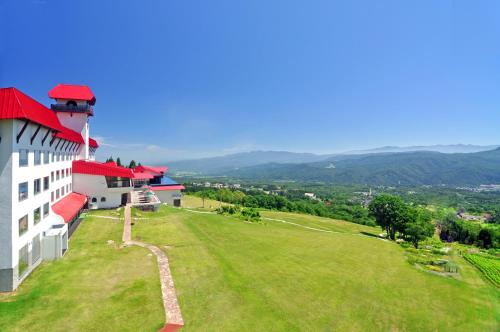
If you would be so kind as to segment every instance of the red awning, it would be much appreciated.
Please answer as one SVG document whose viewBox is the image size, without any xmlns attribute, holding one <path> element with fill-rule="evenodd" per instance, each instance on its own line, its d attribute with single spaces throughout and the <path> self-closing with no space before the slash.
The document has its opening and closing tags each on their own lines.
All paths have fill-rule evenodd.
<svg viewBox="0 0 500 332">
<path fill-rule="evenodd" d="M 95 105 L 96 99 L 94 95 L 88 86 L 84 85 L 59 84 L 49 91 L 49 97 L 55 99 L 60 99 L 81 100 L 88 101 L 90 105 Z"/>
<path fill-rule="evenodd" d="M 63 218 L 65 223 L 69 223 L 79 212 L 83 207 L 87 201 L 87 196 L 72 192 L 68 195 L 53 205 L 52 204 L 52 208 L 53 212 L 59 215 Z"/>
<path fill-rule="evenodd" d="M 73 173 L 78 174 L 100 175 L 105 176 L 117 177 L 130 178 L 135 178 L 132 170 L 128 168 L 117 166 L 113 163 L 102 163 L 93 161 L 77 160 L 73 162 Z"/>
<path fill-rule="evenodd" d="M 168 186 L 150 186 L 150 189 L 154 191 L 160 191 L 177 190 L 183 190 L 186 188 L 182 185 L 170 185 Z"/>
<path fill-rule="evenodd" d="M 54 112 L 32 98 L 15 88 L 0 88 L 0 119 L 21 119 L 28 120 L 57 131 L 62 131 L 63 128 L 59 120 Z"/>
</svg>

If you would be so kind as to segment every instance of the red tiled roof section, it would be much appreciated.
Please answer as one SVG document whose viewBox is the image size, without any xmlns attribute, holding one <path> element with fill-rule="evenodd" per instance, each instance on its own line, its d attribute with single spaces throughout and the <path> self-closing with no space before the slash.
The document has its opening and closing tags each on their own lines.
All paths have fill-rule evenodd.
<svg viewBox="0 0 500 332">
<path fill-rule="evenodd" d="M 54 135 L 55 137 L 63 139 L 74 142 L 80 144 L 84 144 L 84 140 L 81 135 L 81 134 L 68 128 L 63 127 L 62 131 L 55 134 Z"/>
<path fill-rule="evenodd" d="M 18 119 L 29 120 L 33 122 L 57 131 L 61 131 L 63 128 L 59 120 L 54 112 L 32 98 L 15 88 L 0 88 L 0 119 Z"/>
<path fill-rule="evenodd" d="M 99 145 L 95 139 L 89 137 L 89 146 L 93 148 L 98 148 L 99 146 Z"/>
<path fill-rule="evenodd" d="M 98 175 L 116 177 L 131 178 L 135 178 L 132 170 L 128 168 L 117 166 L 110 163 L 103 163 L 92 161 L 77 160 L 73 162 L 73 173 L 80 174 Z"/>
<path fill-rule="evenodd" d="M 167 172 L 168 168 L 169 167 L 163 166 L 142 166 L 142 165 L 134 168 L 134 171 L 137 172 L 146 172 L 155 173 L 161 175 Z"/>
<path fill-rule="evenodd" d="M 151 173 L 143 172 L 134 172 L 134 179 L 153 179 L 154 177 Z"/>
<path fill-rule="evenodd" d="M 62 99 L 81 100 L 88 101 L 90 105 L 95 105 L 96 99 L 93 93 L 88 86 L 84 85 L 59 84 L 49 91 L 49 97 L 55 99 Z"/>
<path fill-rule="evenodd" d="M 154 191 L 160 191 L 177 190 L 183 190 L 186 188 L 182 185 L 164 185 L 162 186 L 150 186 L 150 189 Z"/>
<path fill-rule="evenodd" d="M 87 196 L 76 193 L 71 193 L 63 198 L 52 206 L 53 212 L 59 215 L 63 218 L 65 223 L 69 223 L 78 213 L 80 211 L 87 201 Z"/>
</svg>

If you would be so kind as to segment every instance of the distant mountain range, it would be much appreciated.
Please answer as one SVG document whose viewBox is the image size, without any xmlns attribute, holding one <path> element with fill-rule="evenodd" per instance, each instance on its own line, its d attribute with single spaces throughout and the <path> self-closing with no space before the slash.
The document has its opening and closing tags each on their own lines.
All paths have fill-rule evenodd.
<svg viewBox="0 0 500 332">
<path fill-rule="evenodd" d="M 338 184 L 401 185 L 472 185 L 500 183 L 500 148 L 493 146 L 486 147 L 467 145 L 455 145 L 449 146 L 438 145 L 419 151 L 425 147 L 390 147 L 332 155 L 317 155 L 313 154 L 269 151 L 257 151 L 218 157 L 169 163 L 171 171 L 175 173 L 189 173 L 197 175 L 226 176 L 243 179 L 266 180 L 283 180 L 307 182 L 318 182 Z M 432 149 L 443 151 L 475 151 L 466 153 L 448 153 L 429 151 Z M 409 152 L 404 150 L 415 148 Z"/>
<path fill-rule="evenodd" d="M 334 155 L 318 155 L 310 153 L 298 153 L 282 151 L 254 151 L 215 157 L 189 160 L 170 162 L 168 163 L 170 171 L 177 172 L 186 172 L 198 174 L 207 174 L 212 175 L 219 174 L 235 170 L 241 168 L 271 163 L 279 163 L 284 164 L 289 163 L 293 164 L 302 163 L 315 162 L 324 160 Z"/>
<path fill-rule="evenodd" d="M 500 145 L 486 145 L 488 146 L 465 144 L 454 144 L 452 145 L 441 145 L 419 146 L 400 147 L 398 146 L 387 146 L 378 148 L 363 150 L 355 150 L 346 152 L 343 154 L 364 154 L 375 153 L 398 152 L 428 151 L 430 151 L 445 153 L 471 153 L 484 151 L 493 150 L 500 147 Z"/>
</svg>

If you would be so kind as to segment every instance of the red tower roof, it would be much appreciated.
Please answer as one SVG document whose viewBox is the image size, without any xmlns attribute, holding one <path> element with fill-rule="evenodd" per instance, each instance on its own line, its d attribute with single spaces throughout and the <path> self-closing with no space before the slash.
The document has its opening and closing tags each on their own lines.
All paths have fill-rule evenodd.
<svg viewBox="0 0 500 332">
<path fill-rule="evenodd" d="M 27 95 L 15 88 L 0 88 L 0 119 L 22 119 L 31 121 L 52 129 L 59 131 L 64 130 L 62 126 L 54 112 Z"/>
<path fill-rule="evenodd" d="M 90 105 L 95 105 L 96 99 L 94 95 L 88 86 L 84 85 L 59 84 L 49 91 L 49 97 L 55 99 L 64 99 L 81 100 L 88 101 Z"/>
</svg>

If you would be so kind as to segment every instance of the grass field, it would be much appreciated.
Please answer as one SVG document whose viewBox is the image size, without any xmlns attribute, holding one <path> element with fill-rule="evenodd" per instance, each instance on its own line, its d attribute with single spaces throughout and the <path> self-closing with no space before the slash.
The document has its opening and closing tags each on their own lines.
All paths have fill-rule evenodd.
<svg viewBox="0 0 500 332">
<path fill-rule="evenodd" d="M 196 198 L 187 198 L 194 211 L 164 207 L 157 213 L 138 212 L 133 231 L 134 239 L 154 244 L 167 252 L 185 322 L 184 331 L 498 331 L 500 324 L 500 292 L 481 277 L 478 271 L 463 260 L 458 261 L 462 275 L 461 280 L 442 277 L 417 269 L 405 261 L 404 250 L 394 243 L 373 237 L 381 231 L 375 228 L 329 219 L 296 214 L 262 211 L 263 222 L 249 224 L 239 219 L 207 213 L 200 209 Z M 121 222 L 106 219 L 88 218 L 71 239 L 71 249 L 63 260 L 45 265 L 31 275 L 15 297 L 5 297 L 0 305 L 0 326 L 7 331 L 33 329 L 87 331 L 154 331 L 161 326 L 163 320 L 158 277 L 154 257 L 149 257 L 146 250 L 136 247 L 120 249 L 105 243 L 110 239 L 118 241 L 121 233 Z"/>
<path fill-rule="evenodd" d="M 0 331 L 154 331 L 163 326 L 164 317 L 156 258 L 149 256 L 149 250 L 137 247 L 119 248 L 123 227 L 123 221 L 88 217 L 81 225 L 70 241 L 70 249 L 63 259 L 53 262 L 45 262 L 29 276 L 15 294 L 0 294 Z M 93 214 L 111 215 L 112 211 L 94 211 Z M 108 244 L 108 239 L 115 242 Z"/>
</svg>

